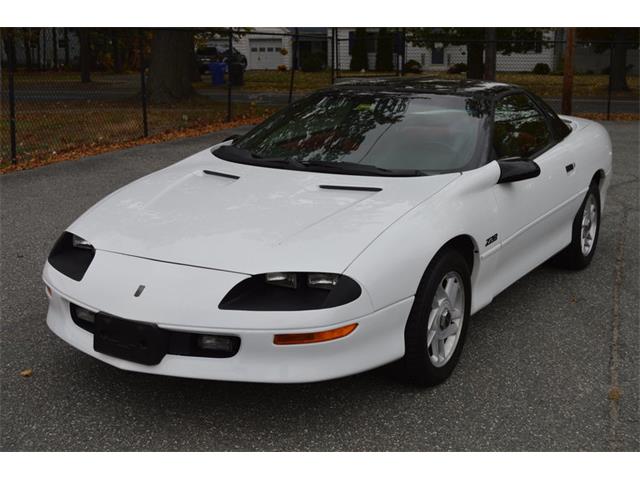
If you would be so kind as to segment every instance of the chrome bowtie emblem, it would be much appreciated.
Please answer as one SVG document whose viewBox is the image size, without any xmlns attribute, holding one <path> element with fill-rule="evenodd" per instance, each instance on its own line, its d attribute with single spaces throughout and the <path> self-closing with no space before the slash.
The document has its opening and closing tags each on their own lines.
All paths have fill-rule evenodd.
<svg viewBox="0 0 640 480">
<path fill-rule="evenodd" d="M 139 285 L 137 289 L 134 294 L 134 297 L 138 297 L 141 295 L 145 288 L 145 285 Z"/>
</svg>

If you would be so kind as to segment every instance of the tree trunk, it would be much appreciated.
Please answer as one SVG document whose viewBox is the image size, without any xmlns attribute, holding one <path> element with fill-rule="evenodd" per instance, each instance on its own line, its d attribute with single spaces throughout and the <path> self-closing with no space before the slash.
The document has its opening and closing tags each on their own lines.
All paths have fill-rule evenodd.
<svg viewBox="0 0 640 480">
<path fill-rule="evenodd" d="M 2 42 L 4 47 L 5 53 L 7 57 L 7 64 L 15 68 L 16 62 L 15 34 L 13 28 L 7 28 L 3 29 Z"/>
<path fill-rule="evenodd" d="M 41 61 L 40 65 L 42 70 L 46 70 L 48 67 L 48 62 L 49 60 L 47 56 L 47 28 L 43 28 L 38 30 L 38 45 L 42 44 L 41 49 L 42 52 L 41 57 Z"/>
<path fill-rule="evenodd" d="M 468 58 L 468 64 L 467 79 L 483 79 L 483 55 L 484 47 L 482 43 L 474 43 L 467 46 Z"/>
<path fill-rule="evenodd" d="M 626 79 L 626 68 L 627 46 L 623 43 L 624 39 L 624 34 L 623 29 L 617 27 L 614 39 L 616 43 L 613 47 L 613 51 L 611 57 L 610 74 L 611 90 L 616 91 L 627 91 L 629 88 Z"/>
<path fill-rule="evenodd" d="M 31 39 L 30 33 L 30 29 L 26 28 L 22 28 L 22 34 L 23 44 L 25 55 L 25 65 L 28 70 L 32 70 Z"/>
<path fill-rule="evenodd" d="M 149 97 L 152 102 L 161 103 L 167 103 L 173 101 L 187 99 L 195 93 L 191 84 L 193 32 L 182 30 L 169 30 L 161 29 L 154 32 L 151 55 L 148 87 Z"/>
<path fill-rule="evenodd" d="M 78 32 L 80 43 L 80 59 L 81 81 L 83 83 L 87 83 L 91 82 L 90 73 L 90 50 L 89 33 L 86 28 L 78 28 Z"/>
<path fill-rule="evenodd" d="M 52 52 L 53 58 L 53 66 L 54 70 L 58 70 L 58 46 L 57 29 L 55 26 L 52 30 L 52 38 L 53 48 Z"/>
<path fill-rule="evenodd" d="M 190 80 L 193 82 L 201 82 L 201 77 L 200 70 L 196 55 L 194 37 L 192 34 L 190 37 L 190 52 L 189 56 L 191 65 L 190 70 Z"/>
<path fill-rule="evenodd" d="M 40 35 L 40 29 L 36 27 L 35 31 L 36 47 L 36 70 L 41 70 L 42 66 L 41 54 Z M 32 34 L 33 36 L 33 32 L 31 32 Z"/>
<path fill-rule="evenodd" d="M 68 68 L 70 64 L 70 52 L 69 45 L 68 28 L 65 27 L 63 31 L 64 43 L 64 51 L 65 67 Z"/>
<path fill-rule="evenodd" d="M 495 81 L 496 75 L 496 62 L 497 58 L 496 50 L 497 52 L 496 39 L 496 28 L 485 28 L 485 34 L 486 42 L 485 55 L 484 76 L 484 80 Z"/>
<path fill-rule="evenodd" d="M 115 73 L 122 73 L 123 69 L 122 55 L 119 42 L 119 37 L 117 29 L 113 28 L 111 31 L 112 53 L 113 57 L 113 68 Z"/>
</svg>

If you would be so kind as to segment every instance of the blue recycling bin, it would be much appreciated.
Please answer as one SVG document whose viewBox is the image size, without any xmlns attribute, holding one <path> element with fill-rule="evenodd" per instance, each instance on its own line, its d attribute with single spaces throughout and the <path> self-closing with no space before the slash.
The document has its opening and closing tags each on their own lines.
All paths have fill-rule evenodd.
<svg viewBox="0 0 640 480">
<path fill-rule="evenodd" d="M 212 85 L 224 85 L 225 81 L 224 77 L 226 70 L 226 63 L 222 62 L 210 62 L 209 65 L 209 69 L 211 76 Z"/>
</svg>

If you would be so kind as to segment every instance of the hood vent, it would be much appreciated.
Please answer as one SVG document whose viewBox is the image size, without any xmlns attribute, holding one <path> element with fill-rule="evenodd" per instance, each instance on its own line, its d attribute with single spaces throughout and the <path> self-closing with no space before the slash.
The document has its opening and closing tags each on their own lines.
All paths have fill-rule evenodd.
<svg viewBox="0 0 640 480">
<path fill-rule="evenodd" d="M 354 191 L 359 191 L 378 192 L 382 191 L 382 188 L 376 187 L 358 186 L 336 185 L 319 185 L 320 189 L 343 190 Z"/>
<path fill-rule="evenodd" d="M 203 170 L 203 173 L 210 175 L 222 177 L 236 180 L 240 178 L 240 177 L 236 175 L 219 172 L 210 170 Z"/>
</svg>

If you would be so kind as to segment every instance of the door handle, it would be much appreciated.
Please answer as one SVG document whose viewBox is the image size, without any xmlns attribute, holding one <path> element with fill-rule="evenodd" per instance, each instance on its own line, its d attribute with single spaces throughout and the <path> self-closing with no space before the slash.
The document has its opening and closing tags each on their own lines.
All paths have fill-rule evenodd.
<svg viewBox="0 0 640 480">
<path fill-rule="evenodd" d="M 566 164 L 565 169 L 567 173 L 571 173 L 575 168 L 575 163 L 571 163 L 567 165 Z"/>
</svg>

